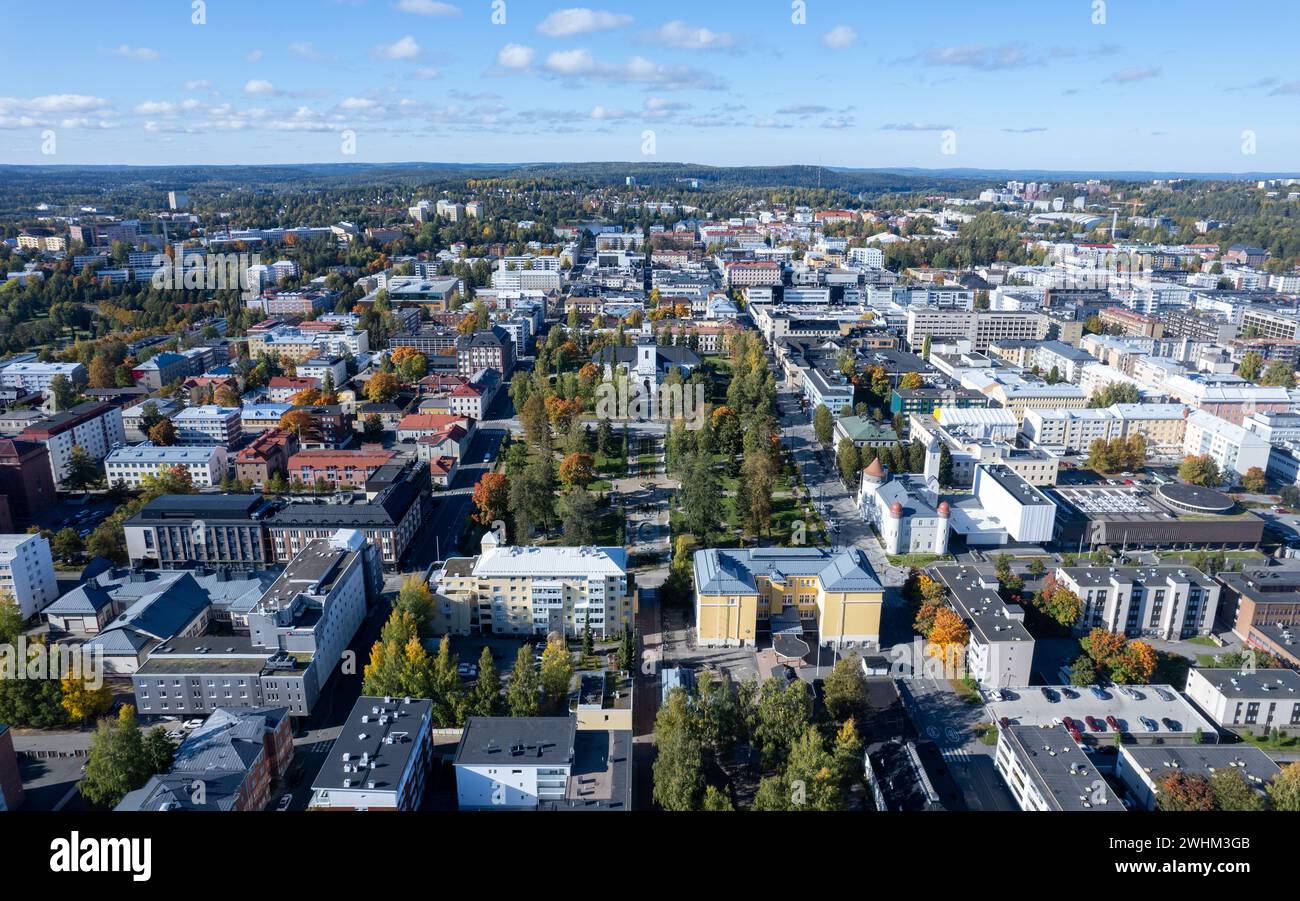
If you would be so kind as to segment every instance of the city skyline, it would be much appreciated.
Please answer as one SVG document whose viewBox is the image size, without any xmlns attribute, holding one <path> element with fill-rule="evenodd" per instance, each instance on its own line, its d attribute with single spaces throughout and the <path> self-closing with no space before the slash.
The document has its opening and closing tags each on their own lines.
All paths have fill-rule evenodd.
<svg viewBox="0 0 1300 901">
<path fill-rule="evenodd" d="M 50 43 L 20 39 L 33 22 L 14 23 L 11 82 L 0 99 L 0 164 L 237 165 L 298 163 L 680 161 L 706 165 L 819 164 L 832 167 L 1064 171 L 1285 172 L 1300 150 L 1300 128 L 1292 124 L 1300 83 L 1285 75 L 1285 32 L 1257 28 L 1258 16 L 1225 17 L 1207 2 L 1188 4 L 1174 21 L 1157 9 L 1085 2 L 1044 10 L 1032 3 L 1005 4 L 997 14 L 944 1 L 917 27 L 914 10 L 896 6 L 870 10 L 831 0 L 706 10 L 668 1 L 652 12 L 620 1 L 590 6 L 446 3 L 435 0 L 323 0 L 269 8 L 179 4 L 165 16 L 129 17 L 122 5 L 71 3 L 81 27 Z M 1219 41 L 1249 42 L 1253 52 L 1200 57 L 1186 52 L 1210 21 Z"/>
</svg>

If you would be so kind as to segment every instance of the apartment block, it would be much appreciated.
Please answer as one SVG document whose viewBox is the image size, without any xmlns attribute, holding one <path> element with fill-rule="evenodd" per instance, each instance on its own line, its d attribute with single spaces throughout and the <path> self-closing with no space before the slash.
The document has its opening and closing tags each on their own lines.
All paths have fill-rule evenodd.
<svg viewBox="0 0 1300 901">
<path fill-rule="evenodd" d="M 1131 636 L 1151 637 L 1173 641 L 1209 634 L 1217 616 L 1221 587 L 1214 579 L 1194 567 L 1180 566 L 1153 566 L 1149 567 L 1060 567 L 1055 570 L 1056 582 L 1075 593 L 1083 603 L 1083 613 L 1076 625 L 1076 632 L 1086 632 L 1096 627 Z"/>
<path fill-rule="evenodd" d="M 624 548 L 501 546 L 490 531 L 484 537 L 479 557 L 452 557 L 430 582 L 443 601 L 437 613 L 444 630 L 456 634 L 546 635 L 553 631 L 576 637 L 590 627 L 593 634 L 604 637 L 615 636 L 633 622 L 636 604 L 635 589 L 628 576 Z"/>
<path fill-rule="evenodd" d="M 1029 340 L 1042 341 L 1047 338 L 1050 323 L 1047 317 L 1038 312 L 1002 311 L 974 311 L 913 306 L 908 308 L 906 334 L 908 346 L 916 350 L 922 346 L 927 336 L 936 341 L 944 339 L 965 339 L 970 341 L 974 350 L 983 353 L 995 342 L 1005 340 Z"/>
<path fill-rule="evenodd" d="M 313 795 L 309 805 L 311 810 L 410 811 L 419 810 L 433 769 L 432 701 L 419 699 L 363 696 L 357 700 L 312 785 Z"/>
<path fill-rule="evenodd" d="M 224 446 L 183 447 L 159 446 L 146 443 L 132 447 L 119 447 L 109 453 L 103 462 L 109 485 L 120 483 L 129 488 L 139 488 L 146 477 L 154 477 L 179 467 L 187 471 L 195 488 L 215 488 L 227 474 L 227 452 Z"/>
<path fill-rule="evenodd" d="M 58 592 L 49 541 L 38 534 L 0 535 L 0 598 L 9 598 L 17 605 L 24 617 L 30 617 L 41 611 L 58 598 Z"/>
<path fill-rule="evenodd" d="M 74 447 L 79 447 L 94 461 L 103 460 L 114 447 L 125 442 L 125 436 L 121 408 L 111 404 L 85 402 L 28 427 L 17 436 L 20 440 L 42 444 L 47 451 L 51 474 L 57 486 L 62 486 L 68 475 L 69 464 Z"/>
</svg>

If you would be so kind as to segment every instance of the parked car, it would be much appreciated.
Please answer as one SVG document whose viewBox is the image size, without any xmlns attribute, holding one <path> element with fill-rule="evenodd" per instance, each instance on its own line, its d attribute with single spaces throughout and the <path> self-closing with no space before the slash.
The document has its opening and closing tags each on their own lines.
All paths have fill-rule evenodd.
<svg viewBox="0 0 1300 901">
<path fill-rule="evenodd" d="M 1158 731 L 1159 725 L 1152 719 L 1142 715 L 1139 719 L 1142 726 L 1149 732 L 1154 732 Z"/>
<path fill-rule="evenodd" d="M 1093 696 L 1100 700 L 1109 700 L 1110 698 L 1109 694 L 1098 685 L 1090 685 L 1089 689 Z"/>
<path fill-rule="evenodd" d="M 999 719 L 1000 725 L 1004 728 L 1008 728 L 1011 724 L 1010 718 L 1004 716 Z"/>
<path fill-rule="evenodd" d="M 1062 717 L 1062 723 L 1068 731 L 1075 731 L 1076 729 L 1075 721 L 1069 716 Z"/>
<path fill-rule="evenodd" d="M 1059 700 L 1059 696 L 1055 691 L 1047 687 L 1041 687 L 1040 690 L 1043 697 L 1050 703 L 1057 703 Z"/>
<path fill-rule="evenodd" d="M 280 798 L 276 808 L 277 812 L 284 812 L 288 811 L 292 803 L 293 799 L 292 794 L 285 794 Z"/>
<path fill-rule="evenodd" d="M 1106 723 L 1115 731 L 1122 731 L 1119 721 L 1112 715 L 1107 715 L 1105 718 Z"/>
<path fill-rule="evenodd" d="M 1089 715 L 1085 717 L 1085 723 L 1090 731 L 1097 732 L 1104 731 L 1101 722 L 1094 716 Z"/>
<path fill-rule="evenodd" d="M 1181 723 L 1168 717 L 1162 718 L 1162 722 L 1168 731 L 1177 732 L 1182 731 Z"/>
<path fill-rule="evenodd" d="M 1063 687 L 1059 690 L 1063 696 L 1068 699 L 1078 699 L 1079 696 L 1077 691 L 1069 687 Z"/>
<path fill-rule="evenodd" d="M 203 725 L 203 720 L 198 718 L 185 721 L 182 725 L 183 730 L 192 731 L 199 728 Z"/>
</svg>

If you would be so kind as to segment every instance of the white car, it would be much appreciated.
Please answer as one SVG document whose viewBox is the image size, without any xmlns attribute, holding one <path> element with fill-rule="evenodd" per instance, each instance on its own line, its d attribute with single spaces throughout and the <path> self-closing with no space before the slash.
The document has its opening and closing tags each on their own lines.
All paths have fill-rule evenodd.
<svg viewBox="0 0 1300 901">
<path fill-rule="evenodd" d="M 191 719 L 186 721 L 182 724 L 182 728 L 188 731 L 192 731 L 199 728 L 203 725 L 203 719 Z"/>
<path fill-rule="evenodd" d="M 183 741 L 185 737 L 183 733 L 179 731 L 170 731 L 166 733 L 166 737 L 170 740 L 177 742 Z"/>
<path fill-rule="evenodd" d="M 293 799 L 291 794 L 285 794 L 280 799 L 276 808 L 278 812 L 284 812 L 288 811 Z"/>
</svg>

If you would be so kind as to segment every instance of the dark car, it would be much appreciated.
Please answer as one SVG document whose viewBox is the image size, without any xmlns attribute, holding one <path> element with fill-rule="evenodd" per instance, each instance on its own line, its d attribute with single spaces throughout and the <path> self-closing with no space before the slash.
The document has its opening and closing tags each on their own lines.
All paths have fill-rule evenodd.
<svg viewBox="0 0 1300 901">
<path fill-rule="evenodd" d="M 1043 697 L 1050 703 L 1057 703 L 1060 699 L 1057 693 L 1051 689 L 1046 687 L 1041 687 L 1040 690 Z"/>
<path fill-rule="evenodd" d="M 1101 722 L 1095 717 L 1090 715 L 1085 717 L 1085 722 L 1089 730 L 1095 732 L 1104 731 Z"/>
<path fill-rule="evenodd" d="M 1004 728 L 1008 728 L 1011 724 L 1010 718 L 1004 716 L 999 719 L 1000 725 Z"/>
<path fill-rule="evenodd" d="M 1100 700 L 1109 700 L 1110 696 L 1099 686 L 1095 685 L 1090 685 L 1089 689 L 1093 696 Z"/>
<path fill-rule="evenodd" d="M 1181 723 L 1168 717 L 1164 717 L 1161 721 L 1168 730 L 1174 732 L 1181 732 L 1182 728 Z"/>
</svg>

